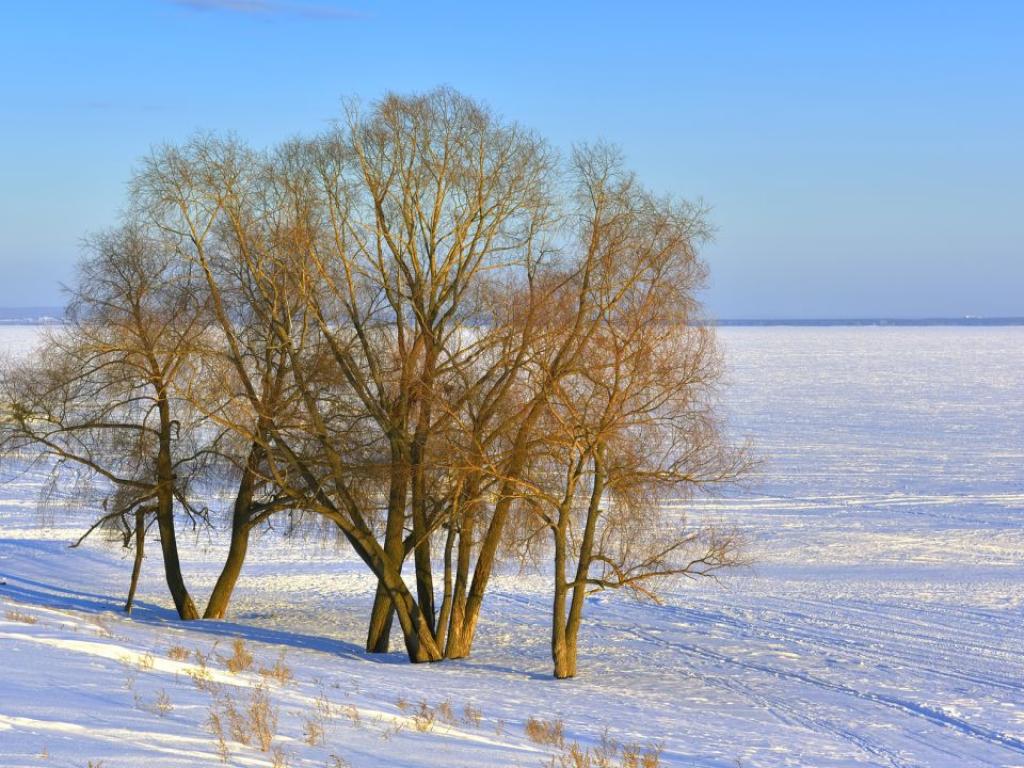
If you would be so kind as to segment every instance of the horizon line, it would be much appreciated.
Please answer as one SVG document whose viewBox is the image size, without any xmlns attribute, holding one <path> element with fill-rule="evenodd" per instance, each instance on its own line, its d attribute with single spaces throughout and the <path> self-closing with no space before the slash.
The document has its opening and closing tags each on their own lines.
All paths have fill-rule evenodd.
<svg viewBox="0 0 1024 768">
<path fill-rule="evenodd" d="M 946 325 L 969 326 L 1013 326 L 1024 325 L 1024 316 L 989 316 L 977 315 L 945 316 L 937 315 L 927 316 L 896 317 L 881 315 L 877 316 L 847 317 L 750 317 L 707 318 L 707 324 L 721 326 L 936 326 Z M 29 305 L 25 306 L 0 306 L 0 325 L 31 325 L 60 323 L 65 307 L 58 305 Z"/>
</svg>

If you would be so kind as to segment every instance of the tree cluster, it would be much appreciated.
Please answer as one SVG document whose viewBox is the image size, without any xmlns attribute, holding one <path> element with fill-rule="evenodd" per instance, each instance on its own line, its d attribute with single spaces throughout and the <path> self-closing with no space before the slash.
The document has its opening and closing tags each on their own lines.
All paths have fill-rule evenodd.
<svg viewBox="0 0 1024 768">
<path fill-rule="evenodd" d="M 585 596 L 593 590 L 625 588 L 652 599 L 666 576 L 707 574 L 736 561 L 735 541 L 719 530 L 692 527 L 664 503 L 737 477 L 744 458 L 721 438 L 714 403 L 720 364 L 713 333 L 695 296 L 706 275 L 697 251 L 708 233 L 703 209 L 646 191 L 611 147 L 583 145 L 562 159 L 543 140 L 454 91 L 441 89 L 415 96 L 390 95 L 366 107 L 351 103 L 339 123 L 321 135 L 258 152 L 235 139 L 205 136 L 155 150 L 134 176 L 123 222 L 91 240 L 71 293 L 67 320 L 33 356 L 7 365 L 1 381 L 3 452 L 51 456 L 101 482 L 96 528 L 116 529 L 136 553 L 129 598 L 134 594 L 147 531 L 156 526 L 169 591 L 181 619 L 224 617 L 253 531 L 277 514 L 303 515 L 332 525 L 377 579 L 367 628 L 367 651 L 386 652 L 396 619 L 410 661 L 433 661 L 469 655 L 492 572 L 509 558 L 536 564 L 553 577 L 551 639 L 555 676 L 573 676 Z M 185 583 L 176 538 L 184 522 L 229 527 L 231 549 L 202 615 Z M 210 488 L 231 489 L 226 509 L 209 509 Z"/>
</svg>

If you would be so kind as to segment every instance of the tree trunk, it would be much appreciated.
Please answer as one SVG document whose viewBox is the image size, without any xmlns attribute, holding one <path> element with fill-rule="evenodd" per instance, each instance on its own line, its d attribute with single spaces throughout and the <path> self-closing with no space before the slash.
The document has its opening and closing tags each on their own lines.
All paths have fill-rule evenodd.
<svg viewBox="0 0 1024 768">
<path fill-rule="evenodd" d="M 252 525 L 252 505 L 256 481 L 257 468 L 262 455 L 262 449 L 256 444 L 252 445 L 240 482 L 232 512 L 232 526 L 230 543 L 227 558 L 209 599 L 203 619 L 224 619 L 230 600 L 245 561 Z"/>
<path fill-rule="evenodd" d="M 366 649 L 368 653 L 388 653 L 390 645 L 390 636 L 392 628 L 394 615 L 394 608 L 387 590 L 383 582 L 379 580 L 378 581 L 367 634 Z"/>
<path fill-rule="evenodd" d="M 484 596 L 494 564 L 511 504 L 518 490 L 517 483 L 527 457 L 528 442 L 534 427 L 542 411 L 542 401 L 538 400 L 533 405 L 521 423 L 512 452 L 512 456 L 487 531 L 481 544 L 468 594 L 463 605 L 455 603 L 448 645 L 451 650 L 450 658 L 461 658 L 469 656 Z M 459 612 L 459 624 L 455 625 L 455 611 Z"/>
<path fill-rule="evenodd" d="M 390 559 L 399 564 L 399 579 L 401 566 L 405 558 L 403 535 L 405 519 L 405 510 L 408 488 L 408 470 L 403 453 L 399 447 L 393 447 L 391 457 L 393 470 L 390 485 L 384 549 Z M 390 646 L 390 636 L 393 620 L 394 609 L 389 590 L 384 583 L 379 581 L 368 627 L 366 649 L 370 653 L 388 653 Z"/>
<path fill-rule="evenodd" d="M 129 590 L 123 612 L 130 615 L 133 607 L 133 603 L 141 570 L 144 553 L 145 531 L 145 510 L 140 508 L 135 510 L 135 554 Z"/>
<path fill-rule="evenodd" d="M 456 520 L 457 504 L 449 520 L 444 550 L 443 575 L 443 593 L 442 600 L 435 629 L 435 636 L 439 647 L 444 648 L 446 644 L 446 638 L 452 605 L 453 589 L 453 576 L 452 569 L 454 544 L 457 534 L 458 525 Z"/>
<path fill-rule="evenodd" d="M 579 618 L 574 621 L 571 616 L 566 622 L 563 658 L 560 664 L 556 658 L 554 674 L 557 679 L 573 678 L 577 672 L 578 633 L 580 626 Z"/>
<path fill-rule="evenodd" d="M 472 553 L 472 543 L 476 521 L 474 511 L 464 507 L 459 532 L 455 580 L 451 603 L 451 610 L 445 649 L 445 657 L 451 659 L 464 658 L 470 650 L 463 639 L 463 634 L 469 585 L 469 572 Z"/>
<path fill-rule="evenodd" d="M 581 623 L 590 565 L 593 553 L 597 523 L 602 511 L 601 504 L 606 482 L 606 473 L 604 463 L 604 446 L 598 446 L 592 459 L 594 476 L 583 535 L 581 539 L 575 579 L 572 585 L 572 597 L 567 616 L 561 628 L 560 648 L 556 650 L 553 643 L 554 673 L 556 678 L 575 677 L 579 630 Z M 563 585 L 563 592 L 560 611 L 565 612 L 565 590 L 569 589 L 561 575 L 556 575 Z M 563 551 L 567 537 L 562 533 Z M 564 571 L 564 554 L 561 567 Z M 555 621 L 561 623 L 563 619 L 559 618 Z"/>
<path fill-rule="evenodd" d="M 396 563 L 382 550 L 370 531 L 341 525 L 336 519 L 336 522 L 356 552 L 377 576 L 379 585 L 387 590 L 387 596 L 401 627 L 409 660 L 414 663 L 439 661 L 443 656 L 415 600 L 401 576 L 401 557 Z"/>
<path fill-rule="evenodd" d="M 223 619 L 226 614 L 230 600 L 246 558 L 250 532 L 251 529 L 247 522 L 240 525 L 233 523 L 228 554 L 224 565 L 209 599 L 203 618 L 208 619 Z"/>
<path fill-rule="evenodd" d="M 431 537 L 428 531 L 426 504 L 426 455 L 432 415 L 432 392 L 437 351 L 435 345 L 431 342 L 425 355 L 423 375 L 420 382 L 419 409 L 415 431 L 410 449 L 411 481 L 411 512 L 414 547 L 414 561 L 418 603 L 430 630 L 436 637 L 436 619 L 431 550 Z"/>
<path fill-rule="evenodd" d="M 416 463 L 412 487 L 412 531 L 414 539 L 414 561 L 418 603 L 431 633 L 435 632 L 435 610 L 431 552 L 431 540 L 427 525 L 423 484 L 424 480 L 424 469 L 418 463 L 421 459 L 413 457 Z"/>
<path fill-rule="evenodd" d="M 194 620 L 200 617 L 186 586 L 182 574 L 176 540 L 176 534 L 174 522 L 174 502 L 173 491 L 174 475 L 171 454 L 171 434 L 172 426 L 168 401 L 165 393 L 160 391 L 157 400 L 160 422 L 159 447 L 157 462 L 157 473 L 158 481 L 156 514 L 164 563 L 167 584 L 179 616 L 182 620 Z"/>
<path fill-rule="evenodd" d="M 570 660 L 565 620 L 567 588 L 565 581 L 565 529 L 561 524 L 555 531 L 554 596 L 552 614 L 552 625 L 551 646 L 554 665 L 554 676 L 559 679 L 575 676 L 575 652 Z"/>
<path fill-rule="evenodd" d="M 512 501 L 514 490 L 512 480 L 506 480 L 478 554 L 473 576 L 465 602 L 460 611 L 460 625 L 457 630 L 449 634 L 449 647 L 453 650 L 449 658 L 463 658 L 469 655 L 474 637 L 483 599 L 495 561 L 504 526 Z M 510 477 L 517 477 L 523 463 L 519 462 L 510 471 Z"/>
<path fill-rule="evenodd" d="M 183 620 L 194 620 L 199 618 L 198 612 L 184 582 L 176 542 L 173 515 L 170 504 L 161 503 L 157 515 L 157 519 L 167 584 L 179 616 Z"/>
</svg>

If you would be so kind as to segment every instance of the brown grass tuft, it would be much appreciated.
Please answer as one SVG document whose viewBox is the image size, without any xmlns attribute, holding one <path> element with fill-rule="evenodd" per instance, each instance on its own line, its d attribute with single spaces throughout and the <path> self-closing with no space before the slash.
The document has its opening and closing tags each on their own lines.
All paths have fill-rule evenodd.
<svg viewBox="0 0 1024 768">
<path fill-rule="evenodd" d="M 172 660 L 183 662 L 188 660 L 191 654 L 189 650 L 182 646 L 178 645 L 174 645 L 169 648 L 166 655 Z"/>
<path fill-rule="evenodd" d="M 564 722 L 560 720 L 553 720 L 549 721 L 531 717 L 527 721 L 524 728 L 526 735 L 531 742 L 542 745 L 550 745 L 563 748 L 565 743 L 564 734 Z"/>
<path fill-rule="evenodd" d="M 270 752 L 276 733 L 278 722 L 278 709 L 271 703 L 265 683 L 261 683 L 250 690 L 249 700 L 240 705 L 229 692 L 220 689 L 214 693 L 207 722 L 218 743 L 218 752 L 224 762 L 228 759 L 227 740 L 235 741 L 247 746 L 256 746 L 263 752 Z"/>
<path fill-rule="evenodd" d="M 549 764 L 550 768 L 661 768 L 661 759 L 662 747 L 658 745 L 643 746 L 638 744 L 623 745 L 608 737 L 607 732 L 602 738 L 600 744 L 594 747 L 586 748 L 575 742 L 568 744 L 562 743 L 559 754 L 552 758 Z"/>
<path fill-rule="evenodd" d="M 260 667 L 259 674 L 267 678 L 276 680 L 280 686 L 284 686 L 294 678 L 291 669 L 284 661 L 285 657 L 284 652 L 282 652 L 272 667 Z"/>
<path fill-rule="evenodd" d="M 250 669 L 253 663 L 253 656 L 246 647 L 244 640 L 240 638 L 235 638 L 232 643 L 233 655 L 223 660 L 230 673 L 236 674 Z"/>
<path fill-rule="evenodd" d="M 470 704 L 467 703 L 463 709 L 462 724 L 476 728 L 480 726 L 482 719 L 482 714 L 481 710 L 475 708 Z"/>
</svg>

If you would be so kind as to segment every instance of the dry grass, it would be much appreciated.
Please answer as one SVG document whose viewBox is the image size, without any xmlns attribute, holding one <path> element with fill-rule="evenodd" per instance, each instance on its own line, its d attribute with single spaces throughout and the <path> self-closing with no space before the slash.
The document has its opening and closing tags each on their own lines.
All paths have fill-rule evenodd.
<svg viewBox="0 0 1024 768">
<path fill-rule="evenodd" d="M 173 704 L 170 699 L 165 690 L 161 689 L 152 703 L 148 703 L 140 696 L 138 692 L 133 692 L 134 703 L 136 708 L 159 716 L 164 717 L 174 709 Z"/>
<path fill-rule="evenodd" d="M 261 683 L 250 690 L 249 700 L 245 702 L 237 702 L 228 692 L 218 691 L 213 696 L 207 723 L 217 742 L 217 749 L 222 761 L 227 762 L 229 757 L 228 740 L 248 746 L 255 746 L 263 752 L 270 752 L 276 734 L 278 722 L 278 711 L 271 701 L 265 684 Z M 283 752 L 274 750 L 274 759 L 285 759 Z"/>
<path fill-rule="evenodd" d="M 162 717 L 173 711 L 173 705 L 168 695 L 165 690 L 161 689 L 157 695 L 153 705 L 157 714 Z"/>
<path fill-rule="evenodd" d="M 437 713 L 429 706 L 425 700 L 421 700 L 418 709 L 412 716 L 414 728 L 418 732 L 423 733 L 431 731 L 437 718 Z"/>
<path fill-rule="evenodd" d="M 470 704 L 466 704 L 463 709 L 462 724 L 476 728 L 480 726 L 482 719 L 482 714 L 481 710 L 475 708 Z"/>
<path fill-rule="evenodd" d="M 220 686 L 214 682 L 212 673 L 209 669 L 207 662 L 209 657 L 197 649 L 192 652 L 197 666 L 193 669 L 189 669 L 185 672 L 192 680 L 197 689 L 215 695 L 219 690 Z"/>
<path fill-rule="evenodd" d="M 564 729 L 564 722 L 560 720 L 546 720 L 530 717 L 524 727 L 526 735 L 530 741 L 536 744 L 555 746 L 561 748 L 565 746 Z"/>
<path fill-rule="evenodd" d="M 136 662 L 140 670 L 147 671 L 152 670 L 155 664 L 155 660 L 152 653 L 148 652 L 137 658 Z"/>
<path fill-rule="evenodd" d="M 326 724 L 332 720 L 335 714 L 335 708 L 328 698 L 322 683 L 318 683 L 319 692 L 313 702 L 313 712 L 304 718 L 303 725 L 304 740 L 311 746 L 323 746 L 326 742 Z M 355 719 L 358 720 L 358 712 Z"/>
<path fill-rule="evenodd" d="M 316 715 L 321 721 L 327 721 L 334 717 L 335 708 L 328 698 L 325 691 L 321 685 L 317 696 L 314 700 L 314 707 Z"/>
<path fill-rule="evenodd" d="M 235 638 L 232 643 L 232 656 L 225 658 L 224 662 L 228 670 L 234 674 L 248 670 L 252 667 L 253 661 L 253 656 L 246 647 L 244 640 L 240 638 Z"/>
<path fill-rule="evenodd" d="M 361 723 L 361 718 L 358 709 L 353 705 L 349 704 L 344 707 L 342 711 L 347 716 L 354 726 L 360 727 Z"/>
<path fill-rule="evenodd" d="M 325 730 L 323 722 L 317 718 L 313 717 L 306 717 L 303 722 L 303 738 L 306 744 L 313 746 L 323 746 L 325 743 Z"/>
<path fill-rule="evenodd" d="M 661 768 L 661 757 L 662 749 L 660 745 L 642 746 L 638 744 L 623 745 L 605 735 L 598 746 L 586 748 L 575 742 L 561 745 L 559 754 L 552 758 L 549 764 L 550 768 Z"/>
<path fill-rule="evenodd" d="M 183 662 L 188 660 L 191 655 L 191 652 L 183 646 L 175 645 L 169 648 L 167 652 L 168 658 L 175 661 Z"/>
<path fill-rule="evenodd" d="M 454 712 L 450 699 L 431 707 L 426 700 L 421 700 L 418 706 L 411 716 L 413 727 L 420 733 L 431 731 L 437 722 L 453 726 L 458 725 L 460 721 Z M 409 703 L 400 697 L 396 703 L 400 711 L 404 713 L 410 709 Z M 474 714 L 479 718 L 479 713 L 473 710 Z"/>
<path fill-rule="evenodd" d="M 435 707 L 435 712 L 439 720 L 444 723 L 453 726 L 458 725 L 458 720 L 455 715 L 451 703 L 450 698 L 439 704 Z"/>
<path fill-rule="evenodd" d="M 287 755 L 279 745 L 271 750 L 271 760 L 272 768 L 288 768 L 290 764 Z"/>
<path fill-rule="evenodd" d="M 113 637 L 113 633 L 108 619 L 101 615 L 96 615 L 90 618 L 91 623 L 94 625 L 97 635 L 106 638 Z"/>
<path fill-rule="evenodd" d="M 207 724 L 216 739 L 217 745 L 217 752 L 221 761 L 226 764 L 229 760 L 230 754 L 226 741 L 224 723 L 219 712 L 215 711 L 212 706 L 208 717 Z"/>
<path fill-rule="evenodd" d="M 269 750 L 276 731 L 278 717 L 277 710 L 270 701 L 266 688 L 261 684 L 252 689 L 247 709 L 250 729 L 255 736 L 261 750 L 265 752 Z"/>
<path fill-rule="evenodd" d="M 272 667 L 260 667 L 259 674 L 266 678 L 276 680 L 280 686 L 284 686 L 293 679 L 292 669 L 285 663 L 285 654 L 282 652 Z"/>
<path fill-rule="evenodd" d="M 33 625 L 37 623 L 38 621 L 37 617 L 12 609 L 5 611 L 5 618 L 10 621 Z"/>
</svg>

